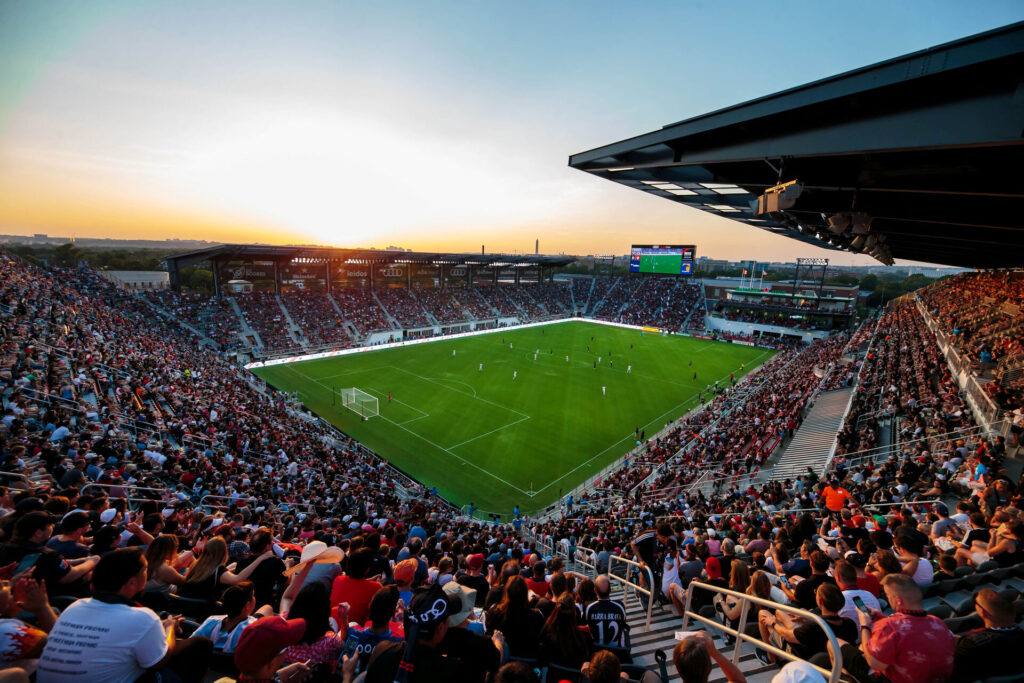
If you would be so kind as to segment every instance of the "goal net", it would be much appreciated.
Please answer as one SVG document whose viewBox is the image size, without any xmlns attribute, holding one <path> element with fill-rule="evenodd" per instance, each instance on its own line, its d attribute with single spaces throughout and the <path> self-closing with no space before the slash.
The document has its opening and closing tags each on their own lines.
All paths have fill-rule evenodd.
<svg viewBox="0 0 1024 683">
<path fill-rule="evenodd" d="M 370 417 L 378 416 L 378 398 L 356 388 L 343 388 L 341 391 L 342 405 L 366 419 Z"/>
</svg>

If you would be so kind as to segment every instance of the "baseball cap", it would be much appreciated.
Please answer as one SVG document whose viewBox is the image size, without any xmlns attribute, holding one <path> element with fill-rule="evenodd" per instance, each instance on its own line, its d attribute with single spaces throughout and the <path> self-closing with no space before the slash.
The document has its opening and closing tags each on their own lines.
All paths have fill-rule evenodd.
<svg viewBox="0 0 1024 683">
<path fill-rule="evenodd" d="M 108 508 L 100 514 L 100 519 L 102 523 L 110 523 L 118 513 L 117 509 L 112 508 Z"/>
<path fill-rule="evenodd" d="M 484 555 L 479 553 L 471 555 L 467 558 L 467 566 L 472 570 L 476 571 L 480 570 L 483 566 L 485 559 Z"/>
<path fill-rule="evenodd" d="M 716 557 L 709 557 L 706 562 L 706 570 L 709 579 L 718 579 L 722 577 L 720 562 Z"/>
<path fill-rule="evenodd" d="M 303 637 L 306 628 L 305 619 L 295 619 L 287 620 L 278 616 L 262 617 L 245 628 L 235 648 L 234 661 L 240 672 L 250 672 L 258 670 L 270 662 L 285 648 L 295 644 Z"/>
<path fill-rule="evenodd" d="M 438 586 L 433 585 L 429 588 L 417 591 L 413 596 L 405 615 L 406 623 L 406 634 L 410 632 L 413 625 L 425 626 L 438 623 L 459 612 L 462 608 L 462 602 L 460 598 L 449 595 Z"/>
<path fill-rule="evenodd" d="M 393 570 L 394 579 L 397 584 L 411 583 L 419 566 L 419 562 L 411 557 L 396 564 Z"/>
</svg>

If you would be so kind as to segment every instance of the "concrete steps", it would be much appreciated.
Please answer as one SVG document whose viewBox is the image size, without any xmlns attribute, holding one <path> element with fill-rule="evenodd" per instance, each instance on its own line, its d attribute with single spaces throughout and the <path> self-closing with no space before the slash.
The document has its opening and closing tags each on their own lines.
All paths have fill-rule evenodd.
<svg viewBox="0 0 1024 683">
<path fill-rule="evenodd" d="M 838 431 L 841 427 L 854 391 L 851 386 L 841 389 L 820 394 L 807 416 L 796 432 L 791 442 L 787 445 L 771 470 L 771 476 L 776 479 L 794 474 L 805 473 L 808 467 L 812 467 L 819 475 L 823 473 L 826 464 L 832 453 Z"/>
<path fill-rule="evenodd" d="M 672 605 L 661 607 L 655 606 L 652 611 L 651 629 L 645 629 L 646 611 L 640 601 L 628 595 L 626 602 L 627 621 L 630 625 L 631 652 L 634 663 L 657 670 L 655 652 L 660 649 L 666 654 L 668 671 L 671 680 L 676 680 L 676 670 L 672 663 L 672 652 L 676 644 L 675 633 L 682 630 L 682 618 L 676 615 Z M 769 683 L 779 669 L 774 665 L 766 665 L 757 659 L 751 646 L 745 643 L 741 648 L 738 666 L 750 683 Z M 714 642 L 722 653 L 731 658 L 736 650 L 731 646 L 726 647 L 721 631 L 706 628 L 704 624 L 691 622 L 687 630 L 710 630 Z M 709 683 L 724 683 L 726 679 L 719 668 L 715 667 L 710 674 Z M 622 590 L 614 590 L 612 595 L 614 599 L 622 600 Z"/>
</svg>

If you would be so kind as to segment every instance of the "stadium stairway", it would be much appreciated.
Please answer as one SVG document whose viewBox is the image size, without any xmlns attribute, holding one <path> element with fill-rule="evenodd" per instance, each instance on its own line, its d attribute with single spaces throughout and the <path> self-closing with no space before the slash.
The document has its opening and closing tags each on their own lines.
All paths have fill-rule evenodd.
<svg viewBox="0 0 1024 683">
<path fill-rule="evenodd" d="M 675 633 L 682 629 L 682 620 L 671 605 L 653 608 L 650 630 L 645 628 L 646 613 L 640 600 L 630 598 L 625 601 L 627 621 L 630 626 L 630 637 L 631 653 L 634 663 L 644 666 L 656 668 L 655 651 L 662 650 L 668 658 L 668 668 L 670 675 L 676 674 L 671 662 L 672 652 L 676 644 Z M 766 665 L 757 659 L 751 646 L 744 643 L 740 652 L 739 667 L 750 683 L 768 683 L 779 669 L 774 665 Z M 713 642 L 722 653 L 731 658 L 734 652 L 734 647 L 726 645 L 720 631 L 711 628 Z M 724 683 L 726 679 L 719 668 L 714 667 L 708 683 Z M 706 630 L 704 625 L 691 621 L 687 630 Z M 612 598 L 622 600 L 622 590 L 613 590 Z"/>
<path fill-rule="evenodd" d="M 547 315 L 551 315 L 552 311 L 549 310 L 545 304 L 538 300 L 531 294 L 528 287 L 522 287 L 522 291 L 524 295 L 528 298 L 542 311 Z"/>
<path fill-rule="evenodd" d="M 590 286 L 588 290 L 586 300 L 584 304 L 582 312 L 585 316 L 590 310 L 590 303 L 595 285 L 595 278 L 591 276 L 590 281 Z"/>
<path fill-rule="evenodd" d="M 770 471 L 770 477 L 776 479 L 790 476 L 795 473 L 804 473 L 809 466 L 821 475 L 832 452 L 838 431 L 841 427 L 854 392 L 852 386 L 840 389 L 821 393 L 803 422 Z"/>
<path fill-rule="evenodd" d="M 620 283 L 621 278 L 614 278 L 611 286 L 605 292 L 601 300 L 595 302 L 590 314 L 592 316 L 596 316 L 603 306 L 605 302 Z"/>
<path fill-rule="evenodd" d="M 287 323 L 286 330 L 291 338 L 304 349 L 309 349 L 309 343 L 302 330 L 294 321 L 279 294 L 275 298 L 282 313 Z"/>
<path fill-rule="evenodd" d="M 248 324 L 236 299 L 230 295 L 225 297 L 236 316 L 239 326 L 242 330 L 242 336 L 243 340 L 251 339 L 255 341 L 255 345 L 261 349 L 266 348 L 257 331 Z"/>
<path fill-rule="evenodd" d="M 495 317 L 501 317 L 501 312 L 491 304 L 489 300 L 480 293 L 476 287 L 469 287 L 467 290 L 473 294 L 468 295 L 474 297 L 491 311 Z"/>
<path fill-rule="evenodd" d="M 508 295 L 501 286 L 497 286 L 497 288 L 510 304 L 519 312 L 520 318 L 523 321 L 527 321 L 531 318 L 518 302 Z"/>
<path fill-rule="evenodd" d="M 385 314 L 392 329 L 402 329 L 402 327 L 397 320 L 386 307 L 376 293 L 371 287 L 371 293 L 373 298 Z"/>
<path fill-rule="evenodd" d="M 361 336 L 358 332 L 357 328 L 351 322 L 347 320 L 344 312 L 341 308 L 334 296 L 329 293 L 325 293 L 324 295 L 338 314 L 342 329 L 349 338 L 353 340 L 360 340 Z"/>
</svg>

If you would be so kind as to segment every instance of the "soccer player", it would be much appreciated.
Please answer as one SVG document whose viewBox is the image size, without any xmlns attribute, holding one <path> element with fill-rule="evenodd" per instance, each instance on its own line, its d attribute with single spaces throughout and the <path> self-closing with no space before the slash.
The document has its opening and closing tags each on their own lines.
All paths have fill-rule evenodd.
<svg viewBox="0 0 1024 683">
<path fill-rule="evenodd" d="M 480 363 L 479 366 L 478 370 L 481 371 L 482 371 L 482 363 Z"/>
<path fill-rule="evenodd" d="M 514 381 L 517 377 L 517 371 L 514 371 L 513 375 L 513 379 Z"/>
<path fill-rule="evenodd" d="M 454 348 L 452 351 L 452 355 L 454 358 L 456 354 L 456 350 Z"/>
<path fill-rule="evenodd" d="M 627 374 L 631 374 L 632 365 L 628 365 L 627 368 Z"/>
<path fill-rule="evenodd" d="M 597 363 L 600 363 L 602 359 L 603 358 L 599 356 L 597 360 Z"/>
<path fill-rule="evenodd" d="M 604 386 L 602 386 L 602 395 L 605 395 L 606 393 L 606 387 Z"/>
<path fill-rule="evenodd" d="M 570 356 L 566 355 L 565 359 L 568 364 L 569 361 L 569 357 Z"/>
<path fill-rule="evenodd" d="M 387 398 L 389 403 L 392 401 L 392 396 L 391 392 L 388 392 Z"/>
<path fill-rule="evenodd" d="M 511 342 L 509 346 L 510 350 L 513 349 L 513 345 Z"/>
</svg>

